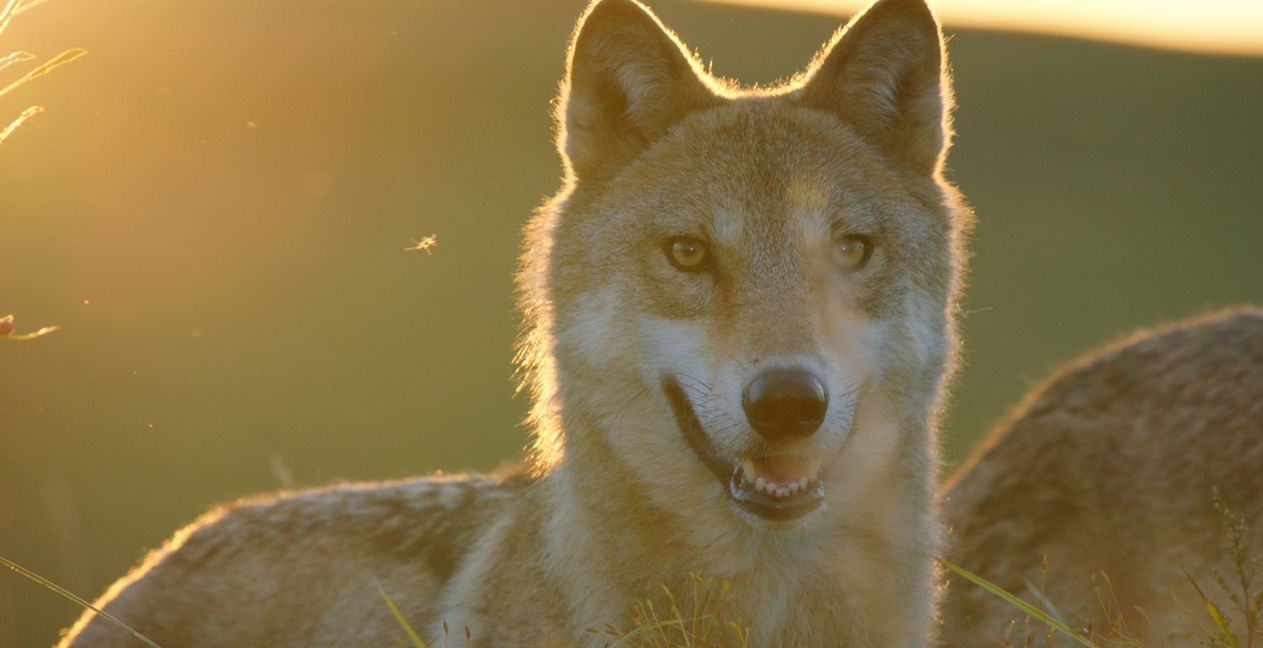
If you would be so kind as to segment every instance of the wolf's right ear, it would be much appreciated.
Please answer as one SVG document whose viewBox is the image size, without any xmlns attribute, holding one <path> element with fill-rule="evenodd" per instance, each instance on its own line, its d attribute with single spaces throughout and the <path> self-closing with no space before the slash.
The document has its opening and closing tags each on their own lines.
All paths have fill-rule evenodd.
<svg viewBox="0 0 1263 648">
<path fill-rule="evenodd" d="M 951 137 L 952 92 L 946 68 L 941 29 L 924 0 L 879 0 L 858 16 L 828 45 L 813 66 L 813 73 L 799 94 L 802 101 L 817 108 L 833 112 L 864 138 L 898 162 L 917 172 L 931 174 L 941 170 Z"/>
<path fill-rule="evenodd" d="M 578 178 L 608 177 L 630 161 L 689 112 L 718 102 L 718 97 L 710 91 L 694 66 L 694 61 L 681 44 L 646 8 L 634 0 L 595 0 L 581 18 L 570 48 L 566 76 L 558 106 L 559 136 L 558 147 Z"/>
</svg>

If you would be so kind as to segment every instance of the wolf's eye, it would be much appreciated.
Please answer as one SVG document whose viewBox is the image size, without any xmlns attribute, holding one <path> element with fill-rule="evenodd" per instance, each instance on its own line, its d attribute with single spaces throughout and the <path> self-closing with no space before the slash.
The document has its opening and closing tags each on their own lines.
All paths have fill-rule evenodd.
<svg viewBox="0 0 1263 648">
<path fill-rule="evenodd" d="M 705 243 L 697 238 L 689 237 L 674 237 L 666 241 L 665 249 L 668 260 L 676 269 L 687 272 L 694 272 L 702 269 L 709 263 L 709 251 Z"/>
<path fill-rule="evenodd" d="M 848 235 L 834 241 L 832 255 L 834 262 L 841 268 L 845 270 L 856 270 L 864 266 L 871 256 L 874 247 L 871 238 L 861 235 Z"/>
</svg>

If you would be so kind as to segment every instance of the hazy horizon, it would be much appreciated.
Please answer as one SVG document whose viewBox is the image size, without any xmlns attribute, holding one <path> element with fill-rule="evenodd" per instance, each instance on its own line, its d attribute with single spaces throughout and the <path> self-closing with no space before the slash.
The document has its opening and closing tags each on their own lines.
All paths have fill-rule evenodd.
<svg viewBox="0 0 1263 648">
<path fill-rule="evenodd" d="M 931 0 L 931 7 L 947 26 L 978 28 L 1066 36 L 1181 51 L 1246 56 L 1263 56 L 1263 2 L 1243 0 L 1210 0 L 1194 5 L 1176 0 L 1114 0 L 1104 3 L 1087 0 L 1054 0 L 1038 3 L 1016 3 L 1003 0 Z M 699 0 L 704 2 L 753 6 L 848 16 L 869 5 L 869 0 Z"/>
</svg>

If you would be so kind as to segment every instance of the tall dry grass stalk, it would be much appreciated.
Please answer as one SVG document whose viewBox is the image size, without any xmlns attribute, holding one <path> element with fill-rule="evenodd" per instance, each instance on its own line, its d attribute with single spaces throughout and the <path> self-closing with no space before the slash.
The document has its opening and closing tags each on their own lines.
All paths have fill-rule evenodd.
<svg viewBox="0 0 1263 648">
<path fill-rule="evenodd" d="M 0 98 L 31 81 L 47 74 L 53 70 L 86 54 L 86 50 L 79 48 L 74 48 L 64 51 L 31 69 L 6 84 L 0 81 Z M 0 11 L 0 36 L 2 36 L 16 16 L 46 1 L 47 0 L 6 0 Z M 30 119 L 44 111 L 41 105 L 31 105 L 23 110 L 0 130 L 0 145 L 19 127 Z M 11 66 L 34 60 L 38 56 L 24 51 L 14 51 L 0 57 L 0 72 Z"/>
</svg>

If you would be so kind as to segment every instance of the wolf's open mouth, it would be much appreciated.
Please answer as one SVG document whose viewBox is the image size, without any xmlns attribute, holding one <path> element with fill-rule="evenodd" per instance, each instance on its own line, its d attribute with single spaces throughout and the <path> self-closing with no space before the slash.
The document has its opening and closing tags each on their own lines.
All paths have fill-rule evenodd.
<svg viewBox="0 0 1263 648">
<path fill-rule="evenodd" d="M 715 451 L 705 433 L 690 401 L 678 382 L 672 376 L 664 376 L 663 387 L 670 403 L 679 428 L 689 447 L 701 462 L 711 470 L 721 484 L 726 486 L 733 501 L 743 509 L 768 520 L 789 520 L 797 518 L 817 508 L 823 503 L 824 491 L 823 484 L 819 477 L 819 461 L 797 455 L 775 455 L 742 457 L 735 462 L 723 458 Z"/>
</svg>

